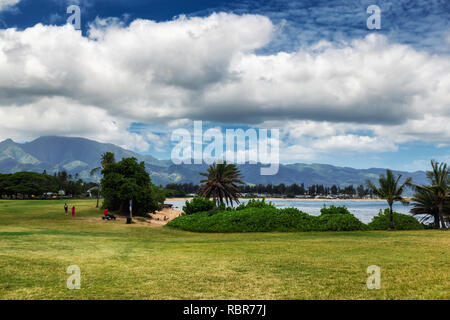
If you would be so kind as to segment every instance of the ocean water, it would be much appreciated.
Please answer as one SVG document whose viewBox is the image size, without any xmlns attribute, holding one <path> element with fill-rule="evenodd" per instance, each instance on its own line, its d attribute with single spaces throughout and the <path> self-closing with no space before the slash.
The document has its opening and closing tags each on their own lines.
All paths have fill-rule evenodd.
<svg viewBox="0 0 450 320">
<path fill-rule="evenodd" d="M 277 208 L 287 208 L 291 207 L 296 208 L 311 215 L 320 215 L 320 209 L 324 207 L 324 205 L 328 207 L 332 205 L 339 206 L 346 206 L 350 212 L 362 222 L 367 223 L 371 221 L 374 216 L 378 215 L 380 209 L 384 210 L 384 209 L 388 208 L 387 202 L 383 201 L 373 201 L 369 200 L 365 201 L 344 201 L 322 200 L 309 201 L 305 200 L 273 200 L 272 202 Z M 410 206 L 399 203 L 395 203 L 393 207 L 394 211 L 405 214 L 409 214 Z M 185 201 L 170 201 L 170 199 L 165 202 L 173 205 L 176 208 L 181 209 L 184 205 Z M 247 199 L 241 202 L 246 203 Z"/>
</svg>

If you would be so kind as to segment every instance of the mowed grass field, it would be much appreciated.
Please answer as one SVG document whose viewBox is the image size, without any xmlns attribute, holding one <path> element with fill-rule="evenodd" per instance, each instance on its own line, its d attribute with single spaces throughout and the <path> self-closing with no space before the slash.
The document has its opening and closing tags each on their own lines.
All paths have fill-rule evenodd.
<svg viewBox="0 0 450 320">
<path fill-rule="evenodd" d="M 101 221 L 101 211 L 95 208 L 95 200 L 77 200 L 68 203 L 77 207 L 77 217 L 65 216 L 63 210 L 64 201 L 0 201 L 0 299 L 450 299 L 450 232 L 430 230 L 418 231 L 400 231 L 281 233 L 216 234 L 199 234 L 174 230 L 167 227 L 152 227 L 141 224 L 127 225 L 122 221 Z M 381 290 L 368 290 L 366 268 L 371 265 L 381 266 Z M 66 286 L 68 275 L 66 270 L 72 264 L 81 268 L 81 290 L 69 290 Z"/>
</svg>

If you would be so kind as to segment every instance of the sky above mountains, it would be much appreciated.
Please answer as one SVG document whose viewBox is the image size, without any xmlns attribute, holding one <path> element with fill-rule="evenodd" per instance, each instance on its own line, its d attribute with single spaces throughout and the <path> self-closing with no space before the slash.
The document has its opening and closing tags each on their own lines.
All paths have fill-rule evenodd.
<svg viewBox="0 0 450 320">
<path fill-rule="evenodd" d="M 281 130 L 281 162 L 316 162 L 360 168 L 383 167 L 404 170 L 424 170 L 430 158 L 450 162 L 450 28 L 450 2 L 446 0 L 424 1 L 210 1 L 0 0 L 0 140 L 12 138 L 16 141 L 28 141 L 43 135 L 78 136 L 115 144 L 160 158 L 169 158 L 172 146 L 169 133 L 178 128 L 192 129 L 194 120 L 203 120 L 205 128 L 277 128 Z M 367 7 L 373 3 L 381 7 L 381 30 L 367 30 Z M 77 3 L 81 9 L 81 33 L 67 24 L 66 7 Z"/>
</svg>

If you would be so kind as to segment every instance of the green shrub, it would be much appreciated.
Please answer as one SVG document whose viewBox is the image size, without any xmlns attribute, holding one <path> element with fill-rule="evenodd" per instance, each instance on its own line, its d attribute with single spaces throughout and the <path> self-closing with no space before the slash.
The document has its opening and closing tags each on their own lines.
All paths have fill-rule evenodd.
<svg viewBox="0 0 450 320">
<path fill-rule="evenodd" d="M 244 208 L 233 210 L 224 210 L 216 212 L 203 212 L 192 215 L 179 217 L 169 222 L 168 226 L 190 231 L 199 232 L 283 232 L 306 231 L 338 231 L 365 230 L 366 226 L 351 214 L 339 215 L 323 215 L 319 217 L 309 215 L 295 208 L 277 209 L 266 204 L 264 208 L 254 207 Z"/>
<path fill-rule="evenodd" d="M 413 230 L 424 229 L 424 226 L 415 218 L 409 215 L 401 214 L 393 211 L 393 217 L 395 228 L 398 230 Z M 381 209 L 378 216 L 373 217 L 372 221 L 368 224 L 369 229 L 374 230 L 385 230 L 389 229 L 390 225 L 389 214 L 389 209 L 385 209 L 384 214 Z"/>
<path fill-rule="evenodd" d="M 186 215 L 190 215 L 194 213 L 201 212 L 206 212 L 211 210 L 215 208 L 215 206 L 214 202 L 204 198 L 200 197 L 195 197 L 190 201 L 186 201 L 183 210 Z"/>
<path fill-rule="evenodd" d="M 221 211 L 211 216 L 208 212 L 204 212 L 193 215 L 179 217 L 169 222 L 168 226 L 178 228 L 189 231 L 200 232 L 257 232 L 280 231 L 296 231 L 298 222 L 293 214 L 281 214 L 276 208 L 250 208 L 238 210 L 229 210 Z"/>
<path fill-rule="evenodd" d="M 250 199 L 246 204 L 242 204 L 237 207 L 236 210 L 242 210 L 250 208 L 270 208 L 275 209 L 275 207 L 270 200 L 267 204 L 265 201 L 265 199 L 260 200 Z"/>
<path fill-rule="evenodd" d="M 319 217 L 319 227 L 321 231 L 343 231 L 366 230 L 368 227 L 359 220 L 344 206 L 336 206 L 332 205 L 329 207 L 324 206 L 321 210 L 321 214 Z"/>
<path fill-rule="evenodd" d="M 337 207 L 333 205 L 331 205 L 331 206 L 327 208 L 325 205 L 320 211 L 322 216 L 323 215 L 329 215 L 346 214 L 351 214 L 348 209 L 344 206 L 341 206 Z"/>
<path fill-rule="evenodd" d="M 310 215 L 299 210 L 295 208 L 285 208 L 283 209 L 277 209 L 278 213 L 281 217 L 287 229 L 286 231 L 318 231 L 318 217 Z"/>
<path fill-rule="evenodd" d="M 336 212 L 332 214 L 322 214 L 318 217 L 319 219 L 319 225 L 320 231 L 350 231 L 363 230 L 367 230 L 367 226 L 354 216 L 351 214 L 336 214 Z"/>
</svg>

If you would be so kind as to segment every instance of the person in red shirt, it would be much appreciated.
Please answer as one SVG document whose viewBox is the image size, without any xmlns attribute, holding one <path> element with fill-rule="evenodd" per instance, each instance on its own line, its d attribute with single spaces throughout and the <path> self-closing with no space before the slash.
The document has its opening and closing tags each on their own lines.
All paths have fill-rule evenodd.
<svg viewBox="0 0 450 320">
<path fill-rule="evenodd" d="M 104 217 L 101 219 L 106 220 L 116 220 L 116 218 L 113 214 L 109 213 L 108 209 L 105 209 L 104 212 Z"/>
<path fill-rule="evenodd" d="M 76 216 L 75 215 L 75 206 L 73 206 L 72 209 L 72 217 Z"/>
</svg>

